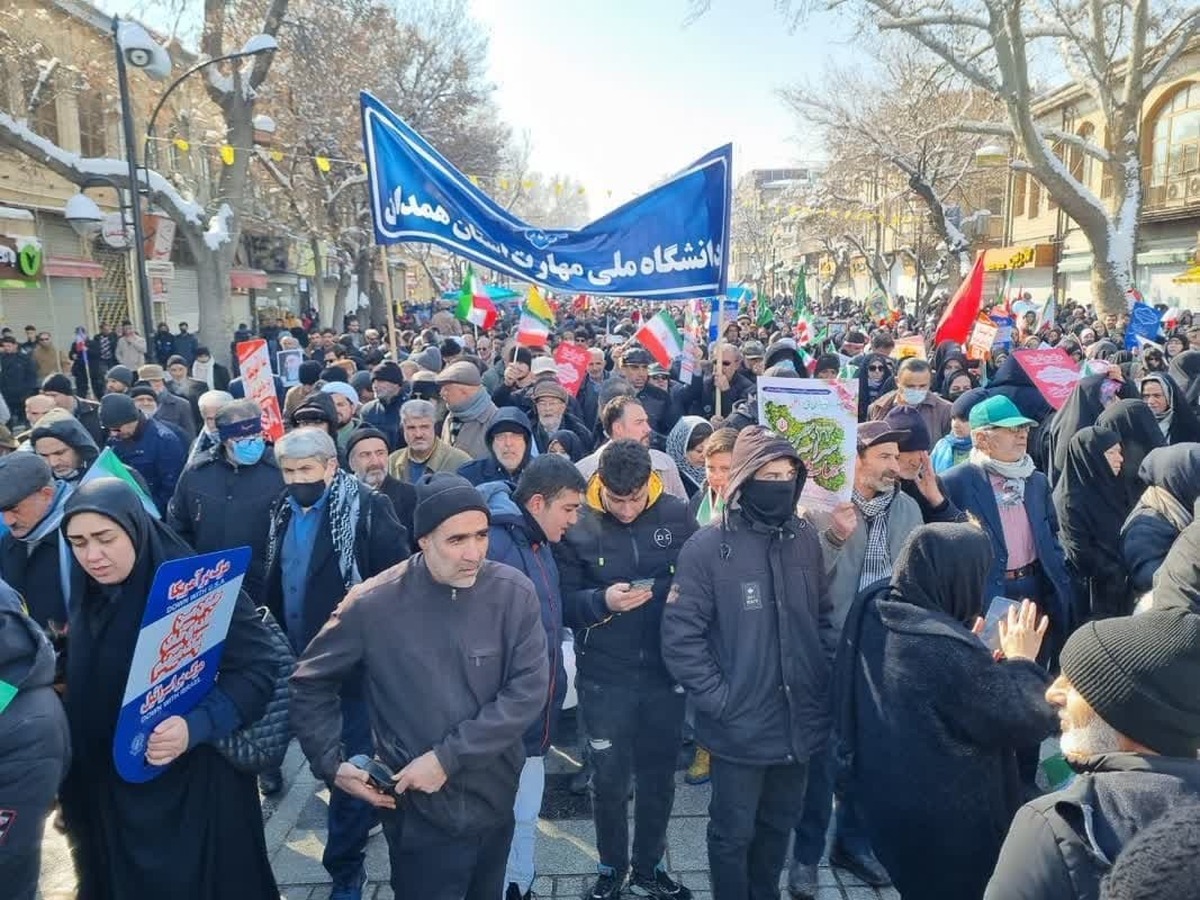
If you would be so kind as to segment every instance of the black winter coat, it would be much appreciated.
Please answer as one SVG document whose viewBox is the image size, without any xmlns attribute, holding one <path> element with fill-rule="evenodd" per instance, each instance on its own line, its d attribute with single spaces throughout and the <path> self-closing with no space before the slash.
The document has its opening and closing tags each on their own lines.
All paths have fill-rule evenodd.
<svg viewBox="0 0 1200 900">
<path fill-rule="evenodd" d="M 661 622 L 668 591 L 675 577 L 678 554 L 696 528 L 684 501 L 662 492 L 661 481 L 651 475 L 651 504 L 632 524 L 624 525 L 601 509 L 597 476 L 591 479 L 586 506 L 580 510 L 579 520 L 553 548 L 559 570 L 565 625 L 576 629 L 576 658 L 579 677 L 603 683 L 628 684 L 640 675 L 666 684 L 671 681 L 661 654 Z M 610 585 L 653 578 L 653 599 L 630 612 L 615 614 L 608 609 L 604 595 Z"/>
<path fill-rule="evenodd" d="M 1073 766 L 1083 773 L 1064 789 L 1033 800 L 1017 812 L 986 891 L 985 900 L 1099 900 L 1101 880 L 1125 846 L 1138 832 L 1181 804 L 1200 802 L 1200 762 L 1192 759 L 1117 753 L 1090 758 L 1086 766 Z"/>
<path fill-rule="evenodd" d="M 837 639 L 832 620 L 832 607 L 819 539 L 813 526 L 795 517 L 784 529 L 771 529 L 730 514 L 726 523 L 708 525 L 694 535 L 680 553 L 677 575 L 662 617 L 662 652 L 669 671 L 688 693 L 694 705 L 696 741 L 720 758 L 756 765 L 802 762 L 825 747 L 830 725 L 830 675 Z"/>
<path fill-rule="evenodd" d="M 200 554 L 248 545 L 252 551 L 250 564 L 242 588 L 257 606 L 262 603 L 271 507 L 284 488 L 283 478 L 271 455 L 267 453 L 260 462 L 252 466 L 233 466 L 220 447 L 201 455 L 181 475 L 167 511 L 166 523 Z"/>
<path fill-rule="evenodd" d="M 359 572 L 364 581 L 408 558 L 408 536 L 398 521 L 390 498 L 362 485 L 360 497 L 360 511 L 355 541 L 356 558 Z M 303 640 L 295 649 L 300 653 L 324 625 L 347 592 L 339 568 L 328 520 L 329 511 L 327 503 L 322 513 L 324 520 L 318 530 L 315 544 L 309 560 L 307 589 L 304 601 L 304 619 Z M 282 584 L 280 568 L 286 529 L 279 529 L 276 536 L 276 547 L 270 548 L 271 564 L 265 575 L 265 587 L 260 603 L 268 607 L 279 623 L 285 622 Z M 282 493 L 270 509 L 273 518 L 281 504 L 288 502 L 286 493 Z"/>
<path fill-rule="evenodd" d="M 1181 518 L 1173 520 L 1158 509 L 1138 504 L 1133 510 L 1121 529 L 1121 555 L 1130 577 L 1130 586 L 1136 596 L 1152 589 L 1154 577 L 1182 530 L 1179 526 L 1188 524 Z"/>
<path fill-rule="evenodd" d="M 1035 745 L 1057 728 L 1056 713 L 1043 697 L 1050 676 L 1033 662 L 1017 660 L 998 663 L 977 637 L 947 614 L 877 595 L 860 597 L 862 623 L 847 685 L 839 684 L 839 716 L 851 709 L 849 730 L 839 725 L 842 739 L 854 750 L 854 794 L 861 804 L 873 848 L 905 900 L 979 900 L 1010 823 L 1023 798 L 1016 765 L 1015 749 Z M 856 607 L 847 621 L 840 654 L 848 654 Z M 847 669 L 839 655 L 839 680 Z"/>
</svg>

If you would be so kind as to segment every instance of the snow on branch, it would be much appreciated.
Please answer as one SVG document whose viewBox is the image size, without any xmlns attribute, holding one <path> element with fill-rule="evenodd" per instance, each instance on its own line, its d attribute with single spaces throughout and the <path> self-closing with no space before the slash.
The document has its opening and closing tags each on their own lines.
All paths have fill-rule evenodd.
<svg viewBox="0 0 1200 900">
<path fill-rule="evenodd" d="M 100 158 L 86 158 L 64 150 L 31 130 L 8 114 L 0 111 L 0 146 L 8 146 L 35 160 L 73 184 L 86 186 L 97 180 L 109 182 L 121 189 L 130 189 L 127 163 L 123 160 Z M 187 199 L 165 178 L 157 172 L 144 169 L 144 177 L 153 201 L 164 209 L 175 221 L 199 227 L 203 226 L 203 209 L 196 203 Z"/>
<path fill-rule="evenodd" d="M 1096 159 L 1106 163 L 1112 160 L 1111 154 L 1104 148 L 1087 140 L 1079 135 L 1056 128 L 1038 126 L 1037 131 L 1041 137 L 1073 147 Z M 998 136 L 1012 139 L 1016 136 L 1011 125 L 1001 123 L 964 120 L 950 123 L 945 127 L 951 130 L 977 134 Z"/>
<path fill-rule="evenodd" d="M 222 203 L 217 212 L 211 219 L 204 235 L 204 241 L 210 250 L 217 252 L 221 246 L 231 240 L 231 224 L 233 217 L 233 211 L 228 203 Z"/>
<path fill-rule="evenodd" d="M 1176 26 L 1174 35 L 1169 35 L 1158 45 L 1161 49 L 1161 56 L 1151 69 L 1143 76 L 1143 91 L 1148 91 L 1155 86 L 1165 73 L 1168 67 L 1177 60 L 1185 48 L 1200 29 L 1200 9 L 1195 9 Z"/>
<path fill-rule="evenodd" d="M 990 25 L 984 20 L 963 15 L 947 14 L 943 15 L 896 17 L 884 19 L 879 22 L 880 28 L 901 29 L 935 27 L 939 26 L 966 27 L 987 31 Z"/>
</svg>

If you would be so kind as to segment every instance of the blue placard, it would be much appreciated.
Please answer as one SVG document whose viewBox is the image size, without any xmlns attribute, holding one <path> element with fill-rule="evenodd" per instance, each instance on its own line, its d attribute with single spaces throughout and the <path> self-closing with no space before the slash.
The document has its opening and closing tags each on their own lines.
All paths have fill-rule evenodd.
<svg viewBox="0 0 1200 900">
<path fill-rule="evenodd" d="M 718 295 L 725 291 L 732 187 L 732 144 L 714 150 L 660 185 L 580 229 L 536 227 L 519 220 L 475 186 L 408 125 L 376 98 L 365 92 L 360 97 L 369 194 L 376 239 L 380 245 L 408 242 L 433 243 L 499 272 L 561 292 L 671 300 Z"/>
<path fill-rule="evenodd" d="M 711 301 L 709 324 L 709 343 L 715 342 L 718 337 L 718 317 L 722 322 L 722 327 L 726 327 L 729 323 L 737 321 L 739 310 L 739 300 L 727 298 L 723 300 L 714 297 Z M 719 305 L 723 303 L 723 313 Z"/>
<path fill-rule="evenodd" d="M 206 695 L 216 680 L 221 654 L 240 588 L 252 554 L 249 546 L 168 561 L 158 568 L 146 605 L 114 737 L 113 756 L 117 771 L 127 782 L 140 783 L 153 779 L 166 768 L 148 764 L 145 758 L 146 745 L 153 729 L 167 717 L 189 713 Z"/>
</svg>

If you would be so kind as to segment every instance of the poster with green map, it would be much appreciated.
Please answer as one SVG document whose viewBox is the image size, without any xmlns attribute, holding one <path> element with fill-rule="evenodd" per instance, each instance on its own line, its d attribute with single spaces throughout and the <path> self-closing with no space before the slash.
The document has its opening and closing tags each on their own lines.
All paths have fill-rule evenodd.
<svg viewBox="0 0 1200 900">
<path fill-rule="evenodd" d="M 808 476 L 802 496 L 802 503 L 812 507 L 827 509 L 850 499 L 853 486 L 857 436 L 857 381 L 823 381 L 807 379 L 761 377 L 757 379 L 759 423 L 790 440 L 807 466 Z"/>
</svg>

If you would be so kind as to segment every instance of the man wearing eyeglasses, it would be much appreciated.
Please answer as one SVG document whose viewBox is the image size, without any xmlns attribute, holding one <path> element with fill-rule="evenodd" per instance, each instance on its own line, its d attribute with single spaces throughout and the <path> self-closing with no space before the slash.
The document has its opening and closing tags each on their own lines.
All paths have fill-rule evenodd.
<svg viewBox="0 0 1200 900">
<path fill-rule="evenodd" d="M 1027 451 L 1029 432 L 1034 422 L 1022 415 L 1010 398 L 993 396 L 973 406 L 969 418 L 974 449 L 970 460 L 943 473 L 944 492 L 952 503 L 979 520 L 992 541 L 994 558 L 985 594 L 987 598 L 1000 596 L 1015 600 L 1030 599 L 1050 616 L 1052 641 L 1046 643 L 1056 654 L 1066 637 L 1073 600 L 1073 592 L 1058 534 L 1058 524 L 1047 477 L 1036 469 Z"/>
<path fill-rule="evenodd" d="M 895 377 L 896 389 L 884 394 L 869 407 L 868 416 L 871 421 L 882 421 L 893 408 L 906 407 L 915 409 L 920 415 L 930 433 L 931 440 L 936 442 L 950 432 L 952 404 L 931 390 L 932 372 L 929 362 L 915 357 L 910 357 L 901 362 Z"/>
<path fill-rule="evenodd" d="M 742 354 L 738 348 L 729 344 L 720 344 L 720 360 L 715 360 L 712 375 L 703 378 L 698 371 L 691 383 L 681 394 L 681 403 L 688 414 L 698 415 L 710 421 L 715 427 L 719 427 L 724 418 L 728 417 L 734 406 L 754 391 L 754 382 L 742 367 Z M 717 419 L 717 394 L 720 390 L 720 420 Z"/>
</svg>

